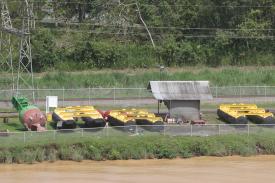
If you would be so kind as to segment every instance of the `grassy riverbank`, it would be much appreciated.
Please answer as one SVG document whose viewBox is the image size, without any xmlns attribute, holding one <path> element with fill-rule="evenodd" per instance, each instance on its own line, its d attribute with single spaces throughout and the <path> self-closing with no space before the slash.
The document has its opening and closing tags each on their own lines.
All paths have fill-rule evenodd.
<svg viewBox="0 0 275 183">
<path fill-rule="evenodd" d="M 245 156 L 263 154 L 275 154 L 275 138 L 274 134 L 265 133 L 258 135 L 230 135 L 206 137 L 174 137 L 158 135 L 148 136 L 134 136 L 130 137 L 124 136 L 98 138 L 100 137 L 86 138 L 58 139 L 54 142 L 43 142 L 35 144 L 22 144 L 14 146 L 0 146 L 0 163 L 32 163 L 45 161 L 68 160 L 78 161 L 85 160 L 117 160 L 140 159 L 151 159 L 155 158 L 160 159 L 185 158 L 200 156 L 225 156 L 238 155 Z"/>
<path fill-rule="evenodd" d="M 266 67 L 264 68 L 249 67 L 239 68 L 235 67 L 229 68 L 212 68 L 191 67 L 187 68 L 179 69 L 168 68 L 162 72 L 156 69 L 114 71 L 114 70 L 93 71 L 69 73 L 63 72 L 59 73 L 51 72 L 39 78 L 36 76 L 36 82 L 39 88 L 44 88 L 47 86 L 55 88 L 60 88 L 62 85 L 66 88 L 93 87 L 147 87 L 148 82 L 151 80 L 209 80 L 212 86 L 218 86 L 247 85 L 274 85 L 275 81 L 275 68 Z"/>
<path fill-rule="evenodd" d="M 111 87 L 111 88 L 118 87 L 147 87 L 148 82 L 151 80 L 209 80 L 212 86 L 217 86 L 260 85 L 274 85 L 275 81 L 275 67 L 222 67 L 218 68 L 204 67 L 184 67 L 182 68 L 167 68 L 161 72 L 157 69 L 136 69 L 114 70 L 107 69 L 99 70 L 90 70 L 79 72 L 60 72 L 52 71 L 45 73 L 34 74 L 35 84 L 37 88 L 66 88 Z M 7 89 L 8 78 L 12 76 L 2 74 L 0 79 L 1 89 Z"/>
</svg>

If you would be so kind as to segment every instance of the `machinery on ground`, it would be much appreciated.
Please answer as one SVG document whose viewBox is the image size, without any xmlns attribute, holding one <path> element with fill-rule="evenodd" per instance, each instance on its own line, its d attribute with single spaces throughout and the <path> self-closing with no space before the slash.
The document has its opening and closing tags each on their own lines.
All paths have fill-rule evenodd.
<svg viewBox="0 0 275 183">
<path fill-rule="evenodd" d="M 78 119 L 82 119 L 85 123 L 85 127 L 91 128 L 96 127 L 105 127 L 106 123 L 102 116 L 100 112 L 96 110 L 93 106 L 69 106 L 71 107 L 57 108 L 55 109 L 52 115 L 52 118 L 55 123 L 56 121 L 56 127 L 59 129 L 71 129 L 76 128 L 77 125 L 76 122 Z"/>
<path fill-rule="evenodd" d="M 161 117 L 157 117 L 156 115 L 145 110 L 129 109 L 122 109 L 120 110 L 115 110 L 109 111 L 104 115 L 106 116 L 108 121 L 111 126 L 129 126 L 129 130 L 131 130 L 131 126 L 134 125 L 140 125 L 146 129 L 148 130 L 155 131 L 159 131 L 163 130 L 164 126 L 163 125 L 164 123 L 162 118 Z"/>
<path fill-rule="evenodd" d="M 35 131 L 44 131 L 45 129 L 46 120 L 46 116 L 41 112 L 39 108 L 35 106 L 30 104 L 27 99 L 23 97 L 17 98 L 18 97 L 13 97 L 12 99 L 12 103 L 15 109 L 18 111 L 19 115 L 19 119 L 24 125 L 28 130 Z"/>
<path fill-rule="evenodd" d="M 250 121 L 254 123 L 261 124 L 275 124 L 275 119 L 273 113 L 269 112 L 262 108 L 258 108 L 257 105 L 253 104 L 222 104 L 217 111 L 218 116 L 223 120 L 229 123 L 234 124 L 246 124 Z"/>
</svg>

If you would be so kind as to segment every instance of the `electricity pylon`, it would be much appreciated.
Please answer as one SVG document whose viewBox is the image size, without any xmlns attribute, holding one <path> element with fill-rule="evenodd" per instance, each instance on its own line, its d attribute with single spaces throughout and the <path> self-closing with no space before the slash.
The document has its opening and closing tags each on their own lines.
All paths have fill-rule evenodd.
<svg viewBox="0 0 275 183">
<path fill-rule="evenodd" d="M 4 86 L 8 88 L 11 87 L 12 90 L 14 90 L 15 84 L 13 68 L 12 49 L 11 39 L 11 35 L 9 32 L 13 29 L 6 0 L 1 0 L 1 20 L 0 39 L 0 71 L 3 75 L 3 73 L 12 74 L 10 75 L 4 76 L 1 78 L 5 78 L 3 85 Z"/>
<path fill-rule="evenodd" d="M 8 42 L 9 44 L 10 55 L 8 53 L 10 60 L 10 64 L 6 64 L 12 72 L 17 71 L 16 92 L 16 96 L 18 96 L 21 89 L 32 89 L 32 95 L 34 101 L 34 90 L 33 72 L 32 61 L 31 36 L 31 29 L 35 27 L 35 24 L 33 10 L 33 6 L 29 4 L 28 0 L 23 0 L 21 9 L 23 13 L 22 14 L 22 24 L 20 29 L 13 27 L 9 12 L 8 5 L 6 0 L 0 0 L 1 4 L 1 22 L 2 20 L 1 29 L 2 33 L 8 34 L 9 40 L 5 38 L 1 39 L 1 43 Z M 12 60 L 11 35 L 15 36 L 19 41 L 20 45 L 19 50 L 19 59 L 16 65 Z M 15 85 L 15 82 L 13 78 L 13 85 Z M 2 55 L 2 49 L 1 52 Z"/>
</svg>

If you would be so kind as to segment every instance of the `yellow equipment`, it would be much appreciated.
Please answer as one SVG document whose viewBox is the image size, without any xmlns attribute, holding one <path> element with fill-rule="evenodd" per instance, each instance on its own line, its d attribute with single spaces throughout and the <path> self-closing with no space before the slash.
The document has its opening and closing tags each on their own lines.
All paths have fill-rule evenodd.
<svg viewBox="0 0 275 183">
<path fill-rule="evenodd" d="M 106 123 L 102 116 L 100 112 L 96 110 L 93 106 L 69 106 L 71 107 L 58 108 L 54 109 L 53 116 L 52 115 L 53 121 L 57 122 L 57 128 L 76 128 L 76 122 L 78 119 L 82 119 L 85 123 L 85 127 L 91 127 L 89 128 L 98 127 L 103 127 L 107 124 Z"/>
<path fill-rule="evenodd" d="M 273 113 L 269 112 L 262 108 L 258 108 L 257 105 L 253 104 L 221 104 L 218 109 L 217 112 L 218 116 L 225 121 L 230 123 L 237 124 L 244 124 L 248 123 L 248 119 L 249 120 L 255 123 L 264 124 L 275 124 L 275 121 Z"/>
<path fill-rule="evenodd" d="M 126 126 L 135 125 L 135 124 L 144 126 L 146 129 L 146 126 L 148 130 L 159 130 L 163 129 L 163 120 L 161 117 L 157 117 L 154 113 L 151 113 L 145 110 L 129 109 L 123 109 L 119 110 L 115 110 L 111 111 L 107 114 L 109 124 L 112 126 Z M 147 127 L 150 126 L 150 128 Z"/>
</svg>

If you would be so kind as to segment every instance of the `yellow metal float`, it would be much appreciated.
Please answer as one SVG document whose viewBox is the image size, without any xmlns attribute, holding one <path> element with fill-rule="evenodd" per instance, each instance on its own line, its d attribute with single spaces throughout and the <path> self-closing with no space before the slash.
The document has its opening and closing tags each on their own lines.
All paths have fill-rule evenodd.
<svg viewBox="0 0 275 183">
<path fill-rule="evenodd" d="M 76 122 L 78 119 L 82 119 L 85 123 L 85 127 L 91 128 L 96 127 L 103 127 L 107 124 L 106 123 L 102 116 L 100 112 L 96 110 L 93 106 L 69 106 L 71 107 L 57 108 L 55 109 L 53 113 L 52 118 L 57 124 L 57 128 L 65 128 L 67 129 L 76 128 Z"/>
<path fill-rule="evenodd" d="M 225 121 L 234 124 L 247 124 L 249 120 L 255 123 L 262 124 L 275 124 L 275 119 L 273 113 L 269 112 L 262 108 L 258 108 L 257 105 L 253 104 L 222 104 L 217 111 L 218 116 Z"/>
<path fill-rule="evenodd" d="M 106 116 L 107 116 L 108 121 L 111 126 L 123 126 L 140 125 L 145 128 L 149 130 L 156 131 L 162 130 L 163 128 L 163 120 L 161 117 L 157 117 L 154 113 L 151 113 L 145 110 L 131 109 L 122 109 L 120 110 L 114 110 L 107 112 Z"/>
</svg>

